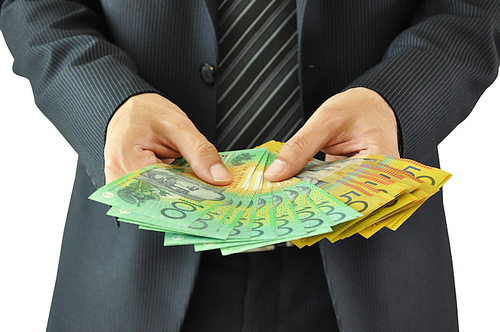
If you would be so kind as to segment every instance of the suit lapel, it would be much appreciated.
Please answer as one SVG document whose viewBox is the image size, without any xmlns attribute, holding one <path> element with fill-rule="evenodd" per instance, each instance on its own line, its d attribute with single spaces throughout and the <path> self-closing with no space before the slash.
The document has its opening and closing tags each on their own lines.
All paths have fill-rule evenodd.
<svg viewBox="0 0 500 332">
<path fill-rule="evenodd" d="M 307 0 L 296 0 L 297 15 L 297 19 L 298 37 L 299 51 L 302 41 L 302 32 L 304 19 L 305 7 L 306 9 Z"/>
<path fill-rule="evenodd" d="M 307 0 L 296 0 L 297 12 L 297 22 L 299 29 L 299 33 L 301 28 L 302 27 L 304 14 L 306 5 L 307 4 Z"/>
<path fill-rule="evenodd" d="M 215 31 L 217 31 L 218 19 L 218 8 L 220 1 L 221 0 L 204 0 L 207 8 L 210 14 L 210 15 Z"/>
</svg>

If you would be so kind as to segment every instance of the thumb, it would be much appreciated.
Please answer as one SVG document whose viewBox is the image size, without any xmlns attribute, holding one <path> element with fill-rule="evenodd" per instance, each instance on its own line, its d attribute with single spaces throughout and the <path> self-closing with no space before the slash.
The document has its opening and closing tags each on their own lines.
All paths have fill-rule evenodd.
<svg viewBox="0 0 500 332">
<path fill-rule="evenodd" d="M 215 185 L 226 185 L 232 183 L 232 176 L 222 161 L 217 150 L 214 145 L 209 142 L 200 132 L 188 133 L 189 137 L 183 136 L 183 138 L 176 142 L 179 152 L 188 162 L 196 175 L 205 182 Z"/>
<path fill-rule="evenodd" d="M 295 134 L 292 138 L 287 141 L 274 161 L 268 168 L 265 173 L 265 178 L 270 181 L 276 182 L 285 180 L 299 173 L 313 156 L 320 150 L 322 142 L 319 139 L 318 135 L 309 135 L 307 128 L 304 126 L 300 131 Z"/>
</svg>

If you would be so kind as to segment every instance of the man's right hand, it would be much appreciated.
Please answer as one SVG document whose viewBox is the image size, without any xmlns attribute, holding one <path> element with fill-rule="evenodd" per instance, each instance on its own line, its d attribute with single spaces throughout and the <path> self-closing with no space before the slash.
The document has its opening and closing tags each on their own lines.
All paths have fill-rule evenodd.
<svg viewBox="0 0 500 332">
<path fill-rule="evenodd" d="M 106 183 L 109 183 L 124 175 L 141 168 L 155 163 L 170 162 L 175 158 L 182 156 L 186 159 L 197 176 L 204 181 L 216 185 L 226 185 L 232 182 L 231 175 L 223 163 L 215 147 L 200 133 L 192 122 L 179 107 L 160 95 L 153 93 L 144 93 L 132 97 L 119 107 L 111 119 L 107 129 L 105 149 L 104 154 Z"/>
</svg>

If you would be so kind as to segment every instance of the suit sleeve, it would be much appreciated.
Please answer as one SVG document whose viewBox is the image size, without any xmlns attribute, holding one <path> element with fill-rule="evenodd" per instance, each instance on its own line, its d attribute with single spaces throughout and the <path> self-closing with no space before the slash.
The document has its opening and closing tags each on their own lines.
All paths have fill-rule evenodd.
<svg viewBox="0 0 500 332">
<path fill-rule="evenodd" d="M 350 87 L 361 86 L 374 90 L 384 97 L 392 107 L 398 119 L 402 135 L 403 155 L 408 158 L 424 157 L 430 151 L 429 146 L 436 146 L 462 121 L 466 118 L 483 92 L 494 80 L 498 73 L 500 46 L 500 0 L 471 0 L 467 1 L 449 0 L 429 0 L 423 2 L 413 19 L 412 25 L 401 33 L 391 44 L 381 62 L 354 81 Z"/>
<path fill-rule="evenodd" d="M 96 187 L 104 185 L 104 148 L 106 128 L 109 120 L 117 108 L 129 97 L 144 92 L 157 92 L 153 87 L 139 77 L 132 59 L 109 41 L 106 23 L 101 13 L 98 1 L 67 1 L 59 0 L 37 1 L 17 0 L 19 1 L 0 1 L 0 27 L 9 48 L 14 57 L 14 72 L 29 79 L 34 93 L 36 103 L 39 108 L 57 128 L 76 151 L 86 167 L 87 172 Z"/>
</svg>

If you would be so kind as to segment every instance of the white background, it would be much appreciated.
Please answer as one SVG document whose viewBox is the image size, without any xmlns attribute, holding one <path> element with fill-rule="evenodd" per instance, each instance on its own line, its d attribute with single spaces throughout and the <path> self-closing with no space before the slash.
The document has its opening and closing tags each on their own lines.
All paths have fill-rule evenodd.
<svg viewBox="0 0 500 332">
<path fill-rule="evenodd" d="M 76 154 L 53 126 L 35 106 L 28 81 L 11 73 L 12 58 L 0 36 L 0 131 L 1 153 L 0 173 L 2 177 L 1 203 L 0 259 L 2 270 L 0 277 L 0 300 L 3 308 L 0 312 L 0 331 L 44 331 L 46 325 L 56 273 L 62 236 L 76 165 Z M 455 269 L 461 331 L 493 331 L 497 329 L 500 293 L 499 281 L 500 227 L 500 209 L 498 187 L 500 183 L 498 171 L 499 153 L 500 79 L 484 94 L 470 117 L 453 132 L 439 147 L 443 169 L 454 175 L 444 188 L 445 204 Z"/>
</svg>

